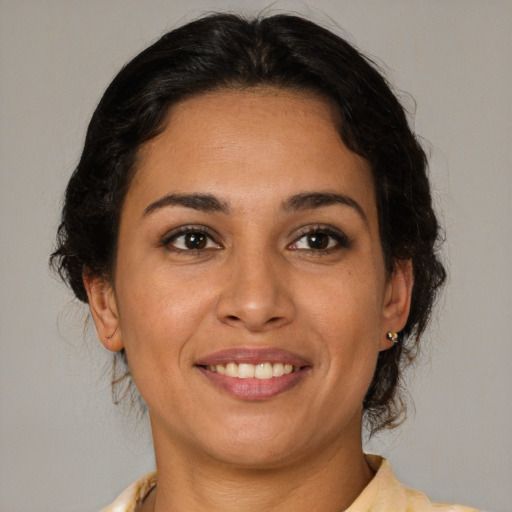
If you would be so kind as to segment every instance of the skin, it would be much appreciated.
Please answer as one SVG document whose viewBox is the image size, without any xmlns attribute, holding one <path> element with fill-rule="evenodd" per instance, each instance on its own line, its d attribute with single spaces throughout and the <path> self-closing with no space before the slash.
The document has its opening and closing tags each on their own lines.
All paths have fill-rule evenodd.
<svg viewBox="0 0 512 512">
<path fill-rule="evenodd" d="M 113 283 L 98 276 L 84 277 L 99 338 L 110 351 L 125 348 L 133 377 L 149 409 L 159 477 L 157 491 L 150 494 L 140 510 L 248 511 L 303 510 L 336 511 L 348 507 L 373 476 L 361 448 L 362 402 L 373 375 L 379 351 L 391 348 L 385 333 L 402 329 L 406 322 L 413 279 L 409 261 L 398 263 L 392 276 L 386 273 L 380 239 L 373 180 L 367 161 L 348 150 L 339 137 L 329 104 L 312 95 L 273 89 L 212 92 L 188 99 L 171 108 L 164 131 L 140 149 L 136 173 L 122 209 L 115 277 Z M 214 385 L 197 366 L 197 361 L 215 351 L 236 348 L 286 348 L 309 362 L 297 385 L 266 400 L 248 400 L 235 397 Z M 157 203 L 167 194 L 213 194 L 229 211 L 204 211 L 182 205 Z M 350 204 L 334 203 L 296 209 L 282 206 L 294 195 L 315 192 L 344 195 Z M 180 226 L 192 226 L 196 232 L 208 227 L 205 248 L 191 251 L 184 244 L 184 236 L 171 237 Z M 317 230 L 328 246 L 324 251 L 312 246 L 306 230 Z M 341 234 L 341 244 L 325 228 Z"/>
</svg>

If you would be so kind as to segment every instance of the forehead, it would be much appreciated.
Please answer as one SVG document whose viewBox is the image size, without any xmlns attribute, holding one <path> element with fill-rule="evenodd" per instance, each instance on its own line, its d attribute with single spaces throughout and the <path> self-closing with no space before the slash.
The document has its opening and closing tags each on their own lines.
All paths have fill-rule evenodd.
<svg viewBox="0 0 512 512">
<path fill-rule="evenodd" d="M 313 94 L 268 88 L 259 88 L 240 91 L 224 90 L 206 93 L 179 102 L 170 109 L 162 132 L 139 150 L 136 174 L 128 195 L 143 193 L 147 202 L 154 199 L 156 195 L 171 192 L 204 192 L 213 193 L 234 201 L 242 197 L 290 195 L 300 190 L 321 190 L 357 194 L 360 200 L 373 201 L 373 181 L 367 161 L 346 148 L 339 134 L 334 109 L 330 103 Z"/>
</svg>

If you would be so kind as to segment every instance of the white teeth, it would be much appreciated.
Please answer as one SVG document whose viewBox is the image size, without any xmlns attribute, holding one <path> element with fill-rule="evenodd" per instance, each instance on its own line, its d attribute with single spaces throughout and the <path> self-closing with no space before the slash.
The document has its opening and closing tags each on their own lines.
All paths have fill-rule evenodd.
<svg viewBox="0 0 512 512">
<path fill-rule="evenodd" d="M 283 375 L 284 375 L 284 365 L 281 363 L 277 363 L 273 365 L 273 376 L 275 377 L 279 377 Z"/>
<path fill-rule="evenodd" d="M 255 369 L 254 365 L 242 363 L 238 365 L 238 377 L 243 379 L 248 378 L 254 378 L 255 374 Z"/>
<path fill-rule="evenodd" d="M 235 363 L 228 363 L 226 366 L 226 370 L 225 375 L 229 376 L 230 377 L 238 377 L 238 365 Z"/>
<path fill-rule="evenodd" d="M 259 379 L 268 379 L 272 378 L 273 374 L 273 369 L 271 364 L 269 363 L 260 363 L 262 364 L 258 364 L 255 368 L 255 377 Z"/>
<path fill-rule="evenodd" d="M 268 362 L 260 363 L 256 365 L 245 363 L 238 364 L 233 362 L 224 365 L 208 366 L 208 370 L 230 377 L 237 377 L 243 379 L 252 378 L 263 379 L 269 379 L 273 377 L 280 377 L 284 375 L 299 371 L 301 367 L 295 367 L 291 364 L 275 363 L 273 364 Z"/>
</svg>

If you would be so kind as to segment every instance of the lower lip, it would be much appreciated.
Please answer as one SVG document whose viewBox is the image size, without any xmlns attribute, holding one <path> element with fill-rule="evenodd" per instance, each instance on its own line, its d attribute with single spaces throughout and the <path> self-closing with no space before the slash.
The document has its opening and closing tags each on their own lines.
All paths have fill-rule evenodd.
<svg viewBox="0 0 512 512">
<path fill-rule="evenodd" d="M 203 367 L 198 367 L 202 374 L 206 376 L 211 383 L 233 397 L 246 400 L 265 400 L 276 396 L 295 387 L 305 376 L 307 372 L 307 368 L 303 368 L 298 371 L 278 377 L 274 377 L 269 379 L 258 379 L 254 378 L 242 379 L 235 377 L 231 377 L 210 371 Z"/>
</svg>

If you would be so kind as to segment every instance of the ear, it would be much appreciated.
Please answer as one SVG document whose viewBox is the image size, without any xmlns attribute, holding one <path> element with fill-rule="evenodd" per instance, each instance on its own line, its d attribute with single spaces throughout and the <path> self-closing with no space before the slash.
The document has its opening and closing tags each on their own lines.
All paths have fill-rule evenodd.
<svg viewBox="0 0 512 512">
<path fill-rule="evenodd" d="M 96 328 L 99 340 L 109 351 L 121 351 L 124 347 L 120 330 L 118 311 L 114 292 L 112 287 L 106 278 L 88 274 L 84 272 L 83 277 L 84 284 L 88 297 L 89 306 Z"/>
<path fill-rule="evenodd" d="M 392 274 L 387 282 L 385 296 L 382 313 L 382 327 L 383 331 L 380 338 L 380 350 L 385 350 L 391 348 L 394 344 L 385 337 L 388 332 L 399 332 L 405 327 L 409 313 L 414 280 L 411 260 L 397 260 Z"/>
</svg>

